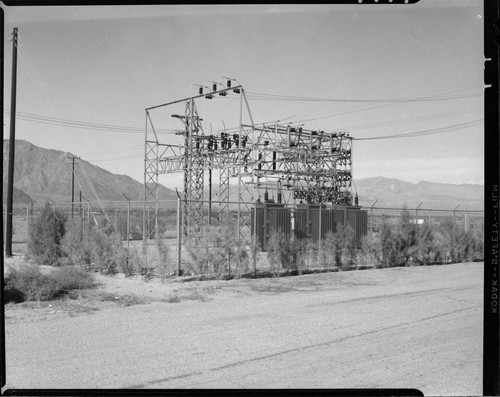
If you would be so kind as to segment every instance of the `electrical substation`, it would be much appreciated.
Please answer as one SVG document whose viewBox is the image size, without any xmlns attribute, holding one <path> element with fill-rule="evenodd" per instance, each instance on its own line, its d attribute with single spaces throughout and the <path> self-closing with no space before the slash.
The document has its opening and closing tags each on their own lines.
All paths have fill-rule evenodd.
<svg viewBox="0 0 500 397">
<path fill-rule="evenodd" d="M 348 133 L 307 129 L 304 125 L 280 122 L 256 123 L 253 118 L 245 90 L 239 82 L 230 78 L 223 78 L 216 82 L 198 86 L 196 95 L 152 107 L 146 108 L 145 151 L 145 205 L 144 240 L 157 238 L 158 226 L 159 176 L 166 174 L 183 173 L 182 216 L 182 233 L 183 245 L 192 245 L 201 239 L 209 228 L 222 227 L 230 221 L 235 223 L 239 241 L 245 245 L 256 244 L 264 251 L 273 229 L 316 241 L 329 232 L 334 232 L 341 225 L 349 224 L 354 229 L 358 243 L 367 232 L 367 212 L 362 210 L 352 192 L 352 139 Z M 226 117 L 234 122 L 235 126 L 226 129 L 226 120 L 207 119 L 207 107 L 216 105 L 219 117 Z M 168 118 L 177 122 L 177 128 L 170 129 L 163 128 Z"/>
</svg>

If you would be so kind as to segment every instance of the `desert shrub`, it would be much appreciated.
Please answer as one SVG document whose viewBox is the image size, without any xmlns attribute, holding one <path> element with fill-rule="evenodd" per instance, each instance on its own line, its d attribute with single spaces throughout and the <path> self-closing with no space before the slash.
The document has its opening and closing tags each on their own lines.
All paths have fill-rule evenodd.
<svg viewBox="0 0 500 397">
<path fill-rule="evenodd" d="M 421 265 L 426 265 L 438 263 L 444 263 L 449 251 L 445 238 L 439 231 L 426 224 L 425 224 L 418 227 L 416 249 L 414 255 L 415 262 Z"/>
<path fill-rule="evenodd" d="M 438 226 L 438 230 L 442 237 L 449 258 L 453 263 L 466 261 L 481 260 L 484 256 L 483 233 L 481 228 L 466 231 L 462 228 L 455 224 L 455 220 L 451 217 L 450 217 L 443 220 Z"/>
<path fill-rule="evenodd" d="M 273 231 L 267 243 L 267 247 L 266 251 L 272 273 L 278 277 L 284 260 L 284 255 L 285 247 L 288 245 L 286 241 L 287 237 L 283 232 Z"/>
<path fill-rule="evenodd" d="M 248 251 L 243 248 L 238 249 L 238 244 L 235 248 L 236 252 L 235 253 L 233 265 L 231 269 L 231 274 L 224 278 L 241 278 L 244 274 L 248 274 L 253 267 L 253 258 L 251 252 L 251 247 Z"/>
<path fill-rule="evenodd" d="M 126 276 L 130 277 L 136 274 L 142 275 L 143 280 L 148 281 L 156 276 L 156 265 L 154 262 L 154 258 L 148 258 L 148 252 L 147 245 L 143 244 L 141 250 L 137 251 L 122 247 L 117 252 L 117 258 L 116 262 L 120 267 Z"/>
<path fill-rule="evenodd" d="M 258 242 L 256 236 L 254 236 L 254 239 L 250 245 L 249 250 L 247 254 L 248 260 L 247 259 L 248 267 L 251 267 L 255 277 L 257 274 L 257 264 L 259 256 L 259 253 L 261 250 L 260 244 Z"/>
<path fill-rule="evenodd" d="M 340 247 L 342 253 L 341 266 L 342 270 L 349 270 L 355 267 L 355 260 L 356 256 L 357 248 L 356 238 L 354 230 L 350 225 L 346 225 L 341 228 L 336 233 L 337 243 Z"/>
<path fill-rule="evenodd" d="M 47 202 L 39 215 L 34 219 L 29 231 L 29 251 L 30 255 L 39 265 L 59 265 L 59 259 L 63 254 L 61 246 L 61 242 L 65 233 L 65 225 L 66 217 L 59 209 L 52 208 Z"/>
<path fill-rule="evenodd" d="M 459 234 L 457 230 L 458 228 L 453 218 L 447 217 L 440 223 L 438 229 L 444 238 L 449 255 L 450 261 L 454 263 L 459 262 L 458 253 L 458 238 Z"/>
<path fill-rule="evenodd" d="M 231 277 L 241 274 L 249 268 L 250 257 L 246 251 L 241 245 L 235 223 L 229 220 L 222 229 L 212 229 L 201 239 L 192 246 L 187 249 L 189 257 L 189 262 L 187 267 L 191 272 L 203 275 L 213 274 L 220 277 L 224 275 Z"/>
<path fill-rule="evenodd" d="M 302 255 L 302 267 L 301 271 L 303 272 L 304 270 L 309 269 L 313 267 L 318 263 L 322 261 L 320 252 L 318 250 L 318 244 L 314 243 L 311 238 L 303 240 L 304 248 Z"/>
<path fill-rule="evenodd" d="M 445 238 L 439 230 L 433 229 L 432 234 L 432 240 L 431 244 L 432 248 L 430 256 L 431 256 L 430 261 L 431 264 L 439 263 L 441 264 L 446 263 L 447 259 L 450 255 L 449 247 L 447 245 Z"/>
<path fill-rule="evenodd" d="M 457 261 L 462 262 L 464 261 L 469 262 L 476 260 L 480 260 L 484 258 L 483 251 L 483 240 L 476 234 L 469 230 L 467 231 L 462 231 L 459 235 L 457 239 L 456 258 Z"/>
<path fill-rule="evenodd" d="M 138 256 L 122 245 L 120 235 L 109 223 L 105 222 L 99 226 L 95 225 L 91 226 L 85 226 L 78 218 L 67 222 L 67 231 L 62 241 L 62 249 L 67 258 L 68 264 L 80 266 L 89 270 L 93 266 L 103 274 L 115 274 L 120 269 L 125 275 L 131 276 L 140 270 L 142 262 L 139 260 Z"/>
<path fill-rule="evenodd" d="M 376 268 L 380 267 L 382 262 L 381 253 L 381 247 L 379 235 L 367 235 L 362 237 L 361 242 L 361 247 L 357 253 L 356 258 L 356 269 L 363 269 L 375 267 Z"/>
<path fill-rule="evenodd" d="M 160 277 L 163 282 L 168 270 L 169 248 L 160 238 L 159 234 L 155 241 L 155 246 L 153 250 L 147 250 L 143 249 L 141 255 L 137 252 L 134 254 L 127 249 L 123 248 L 120 252 L 118 262 L 127 269 L 130 276 L 135 272 L 139 273 L 146 281 L 155 277 Z"/>
<path fill-rule="evenodd" d="M 136 274 L 140 267 L 140 263 L 139 253 L 133 251 L 128 248 L 124 247 L 118 253 L 118 258 L 119 267 L 121 271 L 126 277 L 130 277 Z"/>
<path fill-rule="evenodd" d="M 57 288 L 60 291 L 66 291 L 78 289 L 84 289 L 91 288 L 94 284 L 94 280 L 91 274 L 87 272 L 80 267 L 76 266 L 66 266 L 55 270 L 51 272 L 49 276 L 53 278 L 56 282 Z"/>
<path fill-rule="evenodd" d="M 92 228 L 89 236 L 91 248 L 91 253 L 92 259 L 98 271 L 102 274 L 115 274 L 117 271 L 117 267 L 119 263 L 119 258 L 122 257 L 121 252 L 124 249 L 121 243 L 119 234 L 114 232 L 110 229 L 96 228 Z"/>
<path fill-rule="evenodd" d="M 419 227 L 416 248 L 414 255 L 414 259 L 418 264 L 425 265 L 432 263 L 433 243 L 434 237 L 434 233 L 429 225 L 422 225 Z"/>
<path fill-rule="evenodd" d="M 169 247 L 158 237 L 156 240 L 156 246 L 158 254 L 158 267 L 157 267 L 159 275 L 163 281 L 166 274 L 168 268 L 169 252 Z"/>
<path fill-rule="evenodd" d="M 94 284 L 94 280 L 90 274 L 77 267 L 72 266 L 55 269 L 48 274 L 42 273 L 37 265 L 28 264 L 20 269 L 10 268 L 5 280 L 4 290 L 7 301 L 13 300 L 18 302 L 21 301 L 41 301 L 54 299 L 62 295 L 68 291 L 76 289 L 91 288 Z"/>
<path fill-rule="evenodd" d="M 380 267 L 388 267 L 395 266 L 400 262 L 398 249 L 397 234 L 393 231 L 391 227 L 385 218 L 384 218 L 380 225 L 379 231 L 379 235 L 381 252 L 381 260 Z"/>
<path fill-rule="evenodd" d="M 290 236 L 280 231 L 273 231 L 270 236 L 267 246 L 267 254 L 272 271 L 274 274 L 279 276 L 280 271 L 282 268 L 288 271 L 298 271 L 302 268 L 304 255 L 307 247 L 307 241 L 296 237 L 295 235 Z"/>
<path fill-rule="evenodd" d="M 318 251 L 318 264 L 323 267 L 328 269 L 338 267 L 336 268 L 340 268 L 342 263 L 342 247 L 339 239 L 337 234 L 329 231 L 325 236 L 322 241 L 321 250 Z"/>
<path fill-rule="evenodd" d="M 208 272 L 209 263 L 211 262 L 213 253 L 211 249 L 202 243 L 199 243 L 194 246 L 188 246 L 187 251 L 189 258 L 186 265 L 186 269 L 189 273 L 194 274 L 201 274 L 203 275 Z"/>
<path fill-rule="evenodd" d="M 396 234 L 396 248 L 398 253 L 395 265 L 402 266 L 406 266 L 410 264 L 412 258 L 416 255 L 418 242 L 417 241 L 417 225 L 412 222 L 412 218 L 410 212 L 404 206 L 399 218 L 399 230 Z"/>
<path fill-rule="evenodd" d="M 35 301 L 48 300 L 54 298 L 57 293 L 57 284 L 54 278 L 42 273 L 37 265 L 28 265 L 20 269 L 11 268 L 5 279 L 5 291 L 7 296 L 12 295 L 17 293 L 21 298 L 21 301 Z"/>
</svg>

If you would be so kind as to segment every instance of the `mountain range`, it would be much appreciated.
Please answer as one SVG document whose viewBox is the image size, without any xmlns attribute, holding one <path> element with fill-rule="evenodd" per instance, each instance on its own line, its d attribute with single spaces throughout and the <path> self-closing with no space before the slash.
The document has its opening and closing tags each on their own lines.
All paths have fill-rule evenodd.
<svg viewBox="0 0 500 397">
<path fill-rule="evenodd" d="M 354 180 L 352 192 L 358 194 L 360 206 L 369 207 L 376 201 L 376 206 L 399 207 L 405 204 L 411 209 L 422 203 L 422 208 L 435 208 L 452 209 L 459 205 L 461 209 L 483 209 L 484 188 L 482 185 L 466 184 L 451 184 L 424 182 L 412 183 L 380 176 Z M 56 150 L 41 148 L 23 140 L 16 140 L 14 184 L 14 203 L 21 204 L 34 202 L 42 204 L 47 201 L 60 202 L 71 202 L 72 173 L 71 154 Z M 79 200 L 80 187 L 86 200 L 95 201 L 94 190 L 101 201 L 142 201 L 144 197 L 144 185 L 130 177 L 125 175 L 117 175 L 83 160 L 75 160 L 75 201 Z M 8 155 L 9 141 L 4 139 L 3 152 L 4 188 L 3 201 L 6 203 Z M 177 200 L 176 192 L 160 185 L 159 196 L 160 200 Z M 231 193 L 230 200 L 235 201 L 237 196 Z M 236 193 L 236 188 L 229 191 Z"/>
<path fill-rule="evenodd" d="M 77 157 L 70 153 L 38 147 L 24 140 L 15 140 L 14 188 L 25 195 L 14 194 L 14 203 L 27 203 L 31 200 L 42 204 L 47 201 L 60 202 L 70 202 L 72 195 L 72 163 L 68 158 Z M 81 189 L 84 198 L 92 202 L 97 201 L 94 190 L 101 201 L 139 201 L 144 200 L 144 185 L 130 177 L 125 175 L 117 175 L 83 160 L 79 159 L 75 161 L 74 196 L 75 201 L 79 201 L 79 193 Z M 4 204 L 6 199 L 6 186 L 8 163 L 9 140 L 4 140 L 3 150 Z M 168 200 L 177 199 L 176 193 L 172 190 L 160 185 L 159 196 L 160 200 Z"/>
</svg>

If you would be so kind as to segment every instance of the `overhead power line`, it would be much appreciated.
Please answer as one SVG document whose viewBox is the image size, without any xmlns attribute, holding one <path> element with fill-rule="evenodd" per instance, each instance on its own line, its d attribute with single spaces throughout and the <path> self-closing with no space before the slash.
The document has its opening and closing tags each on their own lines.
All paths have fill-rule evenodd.
<svg viewBox="0 0 500 397">
<path fill-rule="evenodd" d="M 144 129 L 139 127 L 119 126 L 121 125 L 104 124 L 80 121 L 71 120 L 51 117 L 22 112 L 17 112 L 16 117 L 22 120 L 34 122 L 68 127 L 85 129 L 109 132 L 135 133 L 144 134 Z M 157 133 L 170 133 L 175 132 L 175 129 L 158 129 Z M 8 110 L 6 108 L 3 113 L 8 114 Z"/>
<path fill-rule="evenodd" d="M 484 111 L 484 109 L 472 109 L 470 110 L 460 110 L 448 112 L 444 112 L 429 114 L 424 115 L 410 118 L 406 118 L 397 120 L 391 120 L 383 121 L 375 123 L 367 123 L 362 125 L 346 126 L 342 126 L 343 129 L 351 132 L 355 130 L 370 129 L 381 127 L 385 127 L 416 122 L 434 120 L 451 116 L 459 115 L 463 115 L 473 113 L 480 113 Z"/>
<path fill-rule="evenodd" d="M 353 137 L 353 139 L 358 141 L 367 140 L 393 139 L 398 138 L 408 138 L 428 135 L 448 132 L 452 132 L 466 128 L 472 127 L 478 125 L 483 124 L 484 120 L 482 119 L 479 119 L 471 121 L 448 126 L 431 129 L 406 133 L 407 132 L 398 134 L 381 136 L 361 138 L 357 138 Z"/>
<path fill-rule="evenodd" d="M 460 99 L 475 97 L 483 95 L 483 91 L 474 93 L 461 93 L 445 95 L 434 95 L 418 97 L 399 98 L 379 99 L 372 99 L 364 98 L 360 99 L 332 98 L 323 98 L 305 97 L 281 95 L 252 92 L 247 92 L 248 99 L 282 101 L 321 102 L 343 102 L 366 103 L 396 103 L 419 102 L 438 101 Z"/>
</svg>

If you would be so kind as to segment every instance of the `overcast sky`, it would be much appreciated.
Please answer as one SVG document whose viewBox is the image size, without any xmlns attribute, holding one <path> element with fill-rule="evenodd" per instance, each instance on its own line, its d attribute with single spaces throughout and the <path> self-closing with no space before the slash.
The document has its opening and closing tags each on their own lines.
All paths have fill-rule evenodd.
<svg viewBox="0 0 500 397">
<path fill-rule="evenodd" d="M 304 123 L 305 128 L 348 132 L 357 139 L 378 137 L 429 130 L 434 133 L 416 137 L 354 141 L 354 178 L 385 176 L 412 182 L 483 183 L 483 9 L 481 0 L 422 0 L 415 5 L 194 6 L 5 7 L 5 108 L 10 109 L 11 37 L 13 26 L 19 29 L 17 123 L 16 138 L 26 140 L 38 146 L 70 152 L 114 173 L 125 174 L 143 182 L 145 108 L 190 96 L 193 84 L 203 84 L 227 76 L 237 79 L 247 92 L 252 115 L 256 123 L 279 119 Z M 220 98 L 198 108 L 207 121 L 206 128 L 221 129 L 220 122 L 209 123 L 209 116 L 227 115 L 226 126 L 234 122 L 234 100 Z M 128 127 L 120 131 L 69 127 L 66 122 L 54 124 L 54 118 L 80 122 L 87 127 L 91 124 Z M 182 188 L 182 177 L 165 176 L 159 181 L 166 186 Z M 169 116 L 158 115 L 159 128 L 179 128 Z M 295 101 L 266 100 L 258 93 L 304 98 Z M 161 135 L 161 143 L 177 143 L 176 136 Z M 9 113 L 5 117 L 4 138 L 9 136 Z M 405 101 L 411 98 L 428 98 L 423 101 Z M 310 101 L 311 97 L 336 101 Z"/>
</svg>

